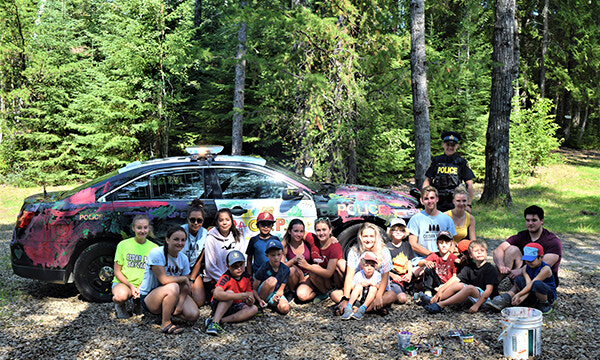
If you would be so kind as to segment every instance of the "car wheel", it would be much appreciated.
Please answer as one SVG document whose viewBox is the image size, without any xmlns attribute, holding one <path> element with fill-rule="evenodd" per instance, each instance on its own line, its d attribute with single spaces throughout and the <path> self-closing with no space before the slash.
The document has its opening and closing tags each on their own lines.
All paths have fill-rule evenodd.
<svg viewBox="0 0 600 360">
<path fill-rule="evenodd" d="M 338 241 L 339 241 L 341 245 L 343 250 L 344 258 L 347 259 L 347 255 L 351 248 L 357 243 L 358 239 L 358 232 L 361 227 L 364 223 L 359 223 L 350 226 L 342 231 L 338 237 Z M 385 231 L 381 227 L 377 226 L 380 233 L 384 242 L 388 241 L 387 235 Z"/>
<path fill-rule="evenodd" d="M 74 270 L 75 284 L 80 293 L 86 300 L 96 302 L 108 302 L 112 300 L 112 294 L 111 289 L 114 272 L 113 268 L 114 264 L 114 256 L 116 249 L 116 245 L 108 242 L 101 242 L 92 245 L 85 249 L 80 255 L 75 264 Z"/>
</svg>

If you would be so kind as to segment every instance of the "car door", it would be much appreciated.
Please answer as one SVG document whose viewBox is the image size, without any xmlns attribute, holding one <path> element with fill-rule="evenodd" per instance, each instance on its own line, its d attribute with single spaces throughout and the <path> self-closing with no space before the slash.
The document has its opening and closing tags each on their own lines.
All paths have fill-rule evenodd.
<svg viewBox="0 0 600 360">
<path fill-rule="evenodd" d="M 209 198 L 211 192 L 206 189 L 204 175 L 204 169 L 197 167 L 158 169 L 137 177 L 126 183 L 109 194 L 106 199 L 113 202 L 115 220 L 117 224 L 113 230 L 119 230 L 129 235 L 133 234 L 130 228 L 133 217 L 139 214 L 149 215 L 156 239 L 161 243 L 169 227 L 175 225 L 182 225 L 186 223 L 187 210 L 192 200 L 199 198 L 204 201 L 207 219 L 212 219 L 216 213 L 216 206 L 213 199 Z"/>
<path fill-rule="evenodd" d="M 259 213 L 265 211 L 272 213 L 275 218 L 275 222 L 272 233 L 282 238 L 287 228 L 287 224 L 294 218 L 299 218 L 303 220 L 308 230 L 312 229 L 317 214 L 315 203 L 309 194 L 303 194 L 302 199 L 282 200 L 282 193 L 287 189 L 296 188 L 290 181 L 286 181 L 285 176 L 269 171 L 249 168 L 230 166 L 214 166 L 210 168 L 215 172 L 215 177 L 219 187 L 217 191 L 215 202 L 218 209 L 228 208 L 232 211 L 236 225 L 243 233 L 245 237 L 249 238 L 259 232 L 256 223 L 256 219 Z"/>
</svg>

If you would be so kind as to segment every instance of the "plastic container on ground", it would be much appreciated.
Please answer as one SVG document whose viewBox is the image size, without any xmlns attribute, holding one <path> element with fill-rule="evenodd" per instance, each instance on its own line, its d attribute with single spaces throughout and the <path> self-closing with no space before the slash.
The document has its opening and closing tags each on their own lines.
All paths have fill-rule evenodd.
<svg viewBox="0 0 600 360">
<path fill-rule="evenodd" d="M 510 307 L 502 310 L 502 320 L 503 330 L 498 340 L 503 340 L 503 346 L 504 356 L 514 359 L 526 359 L 530 356 L 536 356 L 541 354 L 541 336 L 543 316 L 541 311 L 533 308 L 523 307 Z"/>
</svg>

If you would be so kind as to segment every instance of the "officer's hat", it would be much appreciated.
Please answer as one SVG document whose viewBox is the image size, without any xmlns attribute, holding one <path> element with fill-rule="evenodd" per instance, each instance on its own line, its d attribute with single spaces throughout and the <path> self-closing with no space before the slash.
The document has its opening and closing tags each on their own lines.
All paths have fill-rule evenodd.
<svg viewBox="0 0 600 360">
<path fill-rule="evenodd" d="M 459 143 L 459 142 L 461 139 L 461 137 L 459 133 L 452 131 L 446 131 L 441 134 L 441 138 L 443 141 L 444 142 L 448 142 Z"/>
</svg>

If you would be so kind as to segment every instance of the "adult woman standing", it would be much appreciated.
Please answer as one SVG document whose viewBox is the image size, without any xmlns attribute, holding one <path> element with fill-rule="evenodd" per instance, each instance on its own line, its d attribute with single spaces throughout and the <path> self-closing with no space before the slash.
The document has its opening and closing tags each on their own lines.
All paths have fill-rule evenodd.
<svg viewBox="0 0 600 360">
<path fill-rule="evenodd" d="M 462 183 L 454 191 L 453 199 L 454 209 L 444 212 L 451 217 L 455 225 L 456 230 L 456 234 L 453 238 L 456 244 L 465 238 L 472 241 L 476 240 L 475 227 L 475 217 L 466 211 L 468 204 L 468 193 L 466 188 Z"/>
<path fill-rule="evenodd" d="M 377 270 L 381 273 L 382 278 L 374 301 L 367 309 L 367 311 L 380 311 L 383 315 L 387 314 L 387 310 L 386 306 L 390 305 L 396 300 L 396 296 L 394 292 L 388 289 L 389 272 L 393 269 L 393 264 L 389 250 L 385 246 L 381 235 L 376 225 L 369 223 L 364 223 L 358 233 L 358 243 L 352 247 L 348 254 L 347 259 L 346 271 L 343 290 L 336 290 L 331 293 L 331 299 L 338 304 L 338 309 L 335 314 L 341 315 L 347 305 L 352 289 L 352 283 L 355 273 L 360 270 L 360 260 L 362 255 L 368 251 L 372 252 L 377 256 L 379 267 Z"/>
<path fill-rule="evenodd" d="M 186 245 L 183 251 L 187 257 L 191 268 L 190 278 L 192 291 L 191 295 L 198 306 L 204 305 L 206 296 L 202 278 L 200 274 L 204 259 L 204 246 L 208 231 L 202 227 L 204 221 L 205 215 L 203 207 L 204 205 L 200 199 L 193 200 L 187 213 L 187 223 L 181 227 L 187 232 L 187 240 Z"/>
<path fill-rule="evenodd" d="M 315 242 L 316 248 L 311 255 L 313 264 L 309 264 L 305 257 L 298 261 L 299 268 L 307 269 L 309 273 L 308 279 L 301 283 L 297 288 L 296 295 L 300 301 L 308 301 L 313 299 L 318 296 L 320 299 L 332 289 L 342 284 L 342 277 L 338 269 L 338 263 L 343 257 L 342 247 L 339 243 L 334 241 L 332 234 L 332 227 L 328 218 L 318 219 L 315 223 L 315 230 L 317 238 Z"/>
</svg>

